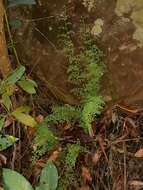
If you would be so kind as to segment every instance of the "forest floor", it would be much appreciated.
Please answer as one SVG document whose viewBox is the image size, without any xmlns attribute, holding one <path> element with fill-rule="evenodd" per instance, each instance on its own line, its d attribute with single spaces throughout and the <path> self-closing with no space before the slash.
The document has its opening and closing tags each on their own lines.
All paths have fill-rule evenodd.
<svg viewBox="0 0 143 190">
<path fill-rule="evenodd" d="M 101 82 L 101 93 L 105 100 L 106 104 L 100 116 L 96 118 L 92 125 L 94 133 L 92 137 L 86 133 L 76 124 L 74 127 L 66 124 L 53 126 L 54 130 L 58 133 L 59 143 L 50 150 L 37 159 L 33 165 L 33 136 L 36 134 L 34 129 L 22 127 L 22 130 L 16 129 L 15 136 L 20 138 L 19 143 L 5 150 L 0 153 L 0 162 L 3 167 L 13 168 L 27 178 L 34 187 L 37 184 L 39 175 L 42 169 L 48 160 L 52 160 L 57 166 L 59 175 L 60 185 L 64 185 L 62 190 L 70 190 L 74 189 L 85 190 L 139 190 L 143 189 L 143 128 L 143 108 L 142 104 L 143 100 L 143 73 L 142 54 L 143 48 L 141 39 L 136 39 L 136 33 L 142 28 L 141 21 L 137 13 L 142 11 L 142 6 L 139 8 L 136 2 L 133 9 L 126 10 L 126 1 L 122 1 L 123 11 L 120 6 L 120 1 L 111 0 L 107 1 L 96 1 L 95 5 L 90 7 L 81 1 L 74 0 L 69 2 L 65 0 L 57 1 L 48 1 L 41 0 L 37 5 L 32 8 L 12 8 L 9 12 L 9 19 L 20 19 L 23 26 L 11 28 L 11 32 L 16 45 L 16 50 L 20 60 L 27 67 L 27 76 L 31 76 L 38 84 L 38 94 L 31 98 L 21 94 L 17 102 L 27 103 L 31 106 L 37 122 L 41 123 L 46 116 L 50 113 L 53 102 L 65 102 L 67 104 L 78 104 L 79 102 L 69 92 L 70 86 L 67 85 L 67 75 L 65 70 L 67 63 L 65 56 L 61 54 L 57 38 L 58 29 L 62 24 L 61 19 L 66 4 L 66 11 L 72 25 L 72 32 L 71 37 L 74 44 L 77 47 L 81 45 L 79 33 L 82 17 L 90 29 L 97 45 L 104 52 L 104 63 L 106 67 L 106 71 Z M 65 147 L 70 144 L 78 144 L 80 141 L 81 150 L 78 155 L 75 165 L 69 172 L 65 171 L 64 158 L 62 161 L 62 153 L 65 151 Z M 13 130 L 11 127 L 11 121 L 7 120 L 8 124 L 4 131 L 8 134 L 13 134 Z M 15 60 L 11 49 L 9 47 L 10 60 L 15 68 Z M 47 80 L 51 86 L 55 88 L 53 95 L 50 88 L 46 88 Z M 95 21 L 100 18 L 100 27 Z M 64 97 L 60 96 L 64 93 Z M 7 41 L 9 42 L 8 36 Z"/>
</svg>

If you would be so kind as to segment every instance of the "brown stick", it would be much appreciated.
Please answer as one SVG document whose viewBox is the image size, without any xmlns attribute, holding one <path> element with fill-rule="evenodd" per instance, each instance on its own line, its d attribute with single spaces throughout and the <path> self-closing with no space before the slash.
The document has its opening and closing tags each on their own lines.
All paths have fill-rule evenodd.
<svg viewBox="0 0 143 190">
<path fill-rule="evenodd" d="M 0 71 L 3 77 L 4 76 L 5 76 L 10 72 L 11 68 L 10 60 L 9 60 L 7 48 L 5 35 L 4 28 L 4 11 L 3 0 L 0 0 Z"/>
</svg>

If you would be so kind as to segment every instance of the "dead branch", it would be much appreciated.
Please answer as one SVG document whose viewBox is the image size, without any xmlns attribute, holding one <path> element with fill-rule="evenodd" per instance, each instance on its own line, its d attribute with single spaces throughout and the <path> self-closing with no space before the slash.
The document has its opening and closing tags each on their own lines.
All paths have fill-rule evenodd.
<svg viewBox="0 0 143 190">
<path fill-rule="evenodd" d="M 9 60 L 7 48 L 5 35 L 4 28 L 4 9 L 3 2 L 4 1 L 0 0 L 0 71 L 2 75 L 3 76 L 5 76 L 9 73 L 11 69 L 10 60 Z"/>
</svg>

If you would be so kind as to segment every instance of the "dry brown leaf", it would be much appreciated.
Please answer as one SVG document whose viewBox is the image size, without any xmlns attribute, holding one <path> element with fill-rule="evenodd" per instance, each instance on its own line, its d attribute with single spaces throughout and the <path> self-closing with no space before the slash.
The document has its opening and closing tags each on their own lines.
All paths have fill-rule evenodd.
<svg viewBox="0 0 143 190">
<path fill-rule="evenodd" d="M 100 135 L 99 134 L 98 140 L 101 150 L 103 153 L 107 162 L 109 162 L 108 158 L 106 154 L 104 144 L 104 140 L 102 136 Z"/>
<path fill-rule="evenodd" d="M 130 180 L 132 181 L 129 181 L 129 185 L 132 186 L 137 187 L 138 186 L 139 187 L 143 187 L 143 181 L 134 180 Z"/>
<path fill-rule="evenodd" d="M 0 154 L 0 163 L 4 164 L 5 166 L 7 162 L 7 158 L 2 154 Z"/>
<path fill-rule="evenodd" d="M 49 158 L 49 154 L 48 154 L 44 156 L 39 160 L 37 161 L 34 167 L 35 168 L 43 168 L 46 163 L 48 160 L 55 161 L 56 161 L 59 156 L 60 153 L 62 149 L 60 148 L 62 147 L 58 147 L 57 150 L 53 151 L 51 155 L 50 156 Z"/>
<path fill-rule="evenodd" d="M 82 177 L 83 177 L 85 181 L 91 182 L 92 180 L 92 178 L 88 168 L 84 166 L 82 168 Z"/>
<path fill-rule="evenodd" d="M 58 149 L 53 152 L 49 158 L 49 160 L 54 161 L 56 161 L 59 156 L 60 153 L 62 149 L 61 148 L 60 146 Z"/>
<path fill-rule="evenodd" d="M 13 119 L 9 117 L 10 118 L 7 118 L 4 124 L 5 129 L 6 128 L 10 126 L 13 122 Z"/>
<path fill-rule="evenodd" d="M 65 129 L 63 130 L 67 130 L 71 128 L 71 125 L 69 124 L 65 124 L 63 128 Z"/>
<path fill-rule="evenodd" d="M 143 158 L 143 148 L 139 149 L 135 154 L 135 157 L 142 158 Z"/>
<path fill-rule="evenodd" d="M 1 186 L 0 189 L 0 190 L 4 190 Z"/>
<path fill-rule="evenodd" d="M 112 189 L 113 190 L 123 190 L 124 188 L 124 180 L 123 176 L 116 176 L 118 177 L 114 176 L 113 184 Z"/>
<path fill-rule="evenodd" d="M 29 127 L 27 129 L 27 133 L 30 139 L 33 138 L 34 133 L 35 135 L 36 129 L 35 128 Z"/>
<path fill-rule="evenodd" d="M 88 186 L 84 186 L 79 189 L 81 190 L 90 190 L 90 187 Z"/>
<path fill-rule="evenodd" d="M 43 115 L 39 114 L 41 115 L 39 115 L 36 117 L 36 121 L 39 123 L 42 123 L 44 119 Z"/>
<path fill-rule="evenodd" d="M 92 158 L 92 162 L 93 162 L 95 166 L 99 160 L 101 156 L 101 152 L 100 151 L 96 151 Z"/>
</svg>

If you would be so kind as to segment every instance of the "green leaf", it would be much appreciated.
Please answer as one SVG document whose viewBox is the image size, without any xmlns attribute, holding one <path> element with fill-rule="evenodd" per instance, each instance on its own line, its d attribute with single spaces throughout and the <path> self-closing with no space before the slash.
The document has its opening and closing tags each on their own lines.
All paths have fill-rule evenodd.
<svg viewBox="0 0 143 190">
<path fill-rule="evenodd" d="M 35 86 L 38 86 L 34 83 L 32 82 L 34 81 L 27 79 L 25 79 L 20 81 L 19 80 L 18 84 L 23 90 L 30 94 L 35 94 L 36 93 Z"/>
<path fill-rule="evenodd" d="M 36 186 L 36 190 L 52 190 L 50 189 L 48 184 L 43 184 L 41 185 L 37 187 Z"/>
<path fill-rule="evenodd" d="M 31 185 L 26 179 L 26 178 L 21 175 L 18 173 L 14 171 L 9 169 L 3 168 L 3 179 L 4 189 L 7 190 L 34 190 Z"/>
<path fill-rule="evenodd" d="M 8 109 L 6 110 L 10 110 L 11 103 L 10 96 L 9 97 L 8 93 L 4 93 L 3 95 L 2 93 L 2 101 L 3 105 Z"/>
<path fill-rule="evenodd" d="M 27 113 L 29 113 L 31 109 L 29 106 L 21 106 L 17 108 L 14 112 Z"/>
<path fill-rule="evenodd" d="M 9 4 L 8 7 L 11 7 L 21 5 L 32 5 L 36 4 L 36 1 L 34 0 L 8 0 Z"/>
<path fill-rule="evenodd" d="M 1 119 L 0 117 L 0 131 L 1 131 L 4 125 L 5 119 L 3 116 Z"/>
<path fill-rule="evenodd" d="M 49 190 L 56 190 L 58 183 L 58 172 L 56 167 L 53 163 L 52 161 L 49 161 L 44 168 L 41 173 L 40 180 L 40 185 L 45 185 L 49 186 Z"/>
<path fill-rule="evenodd" d="M 24 113 L 19 112 L 15 111 L 10 114 L 16 118 L 16 120 L 17 120 L 23 124 L 30 127 L 34 127 L 38 124 L 37 123 L 33 117 Z"/>
<path fill-rule="evenodd" d="M 13 145 L 18 139 L 18 138 L 8 135 L 4 135 L 0 134 L 0 151 L 4 150 Z"/>
<path fill-rule="evenodd" d="M 7 83 L 10 85 L 14 85 L 18 80 L 20 80 L 23 75 L 25 71 L 25 67 L 21 65 L 22 66 L 20 66 L 9 75 L 5 81 Z"/>
<path fill-rule="evenodd" d="M 33 80 L 29 79 L 27 79 L 32 85 L 33 83 L 33 86 L 37 88 L 38 87 L 37 83 Z"/>
</svg>

